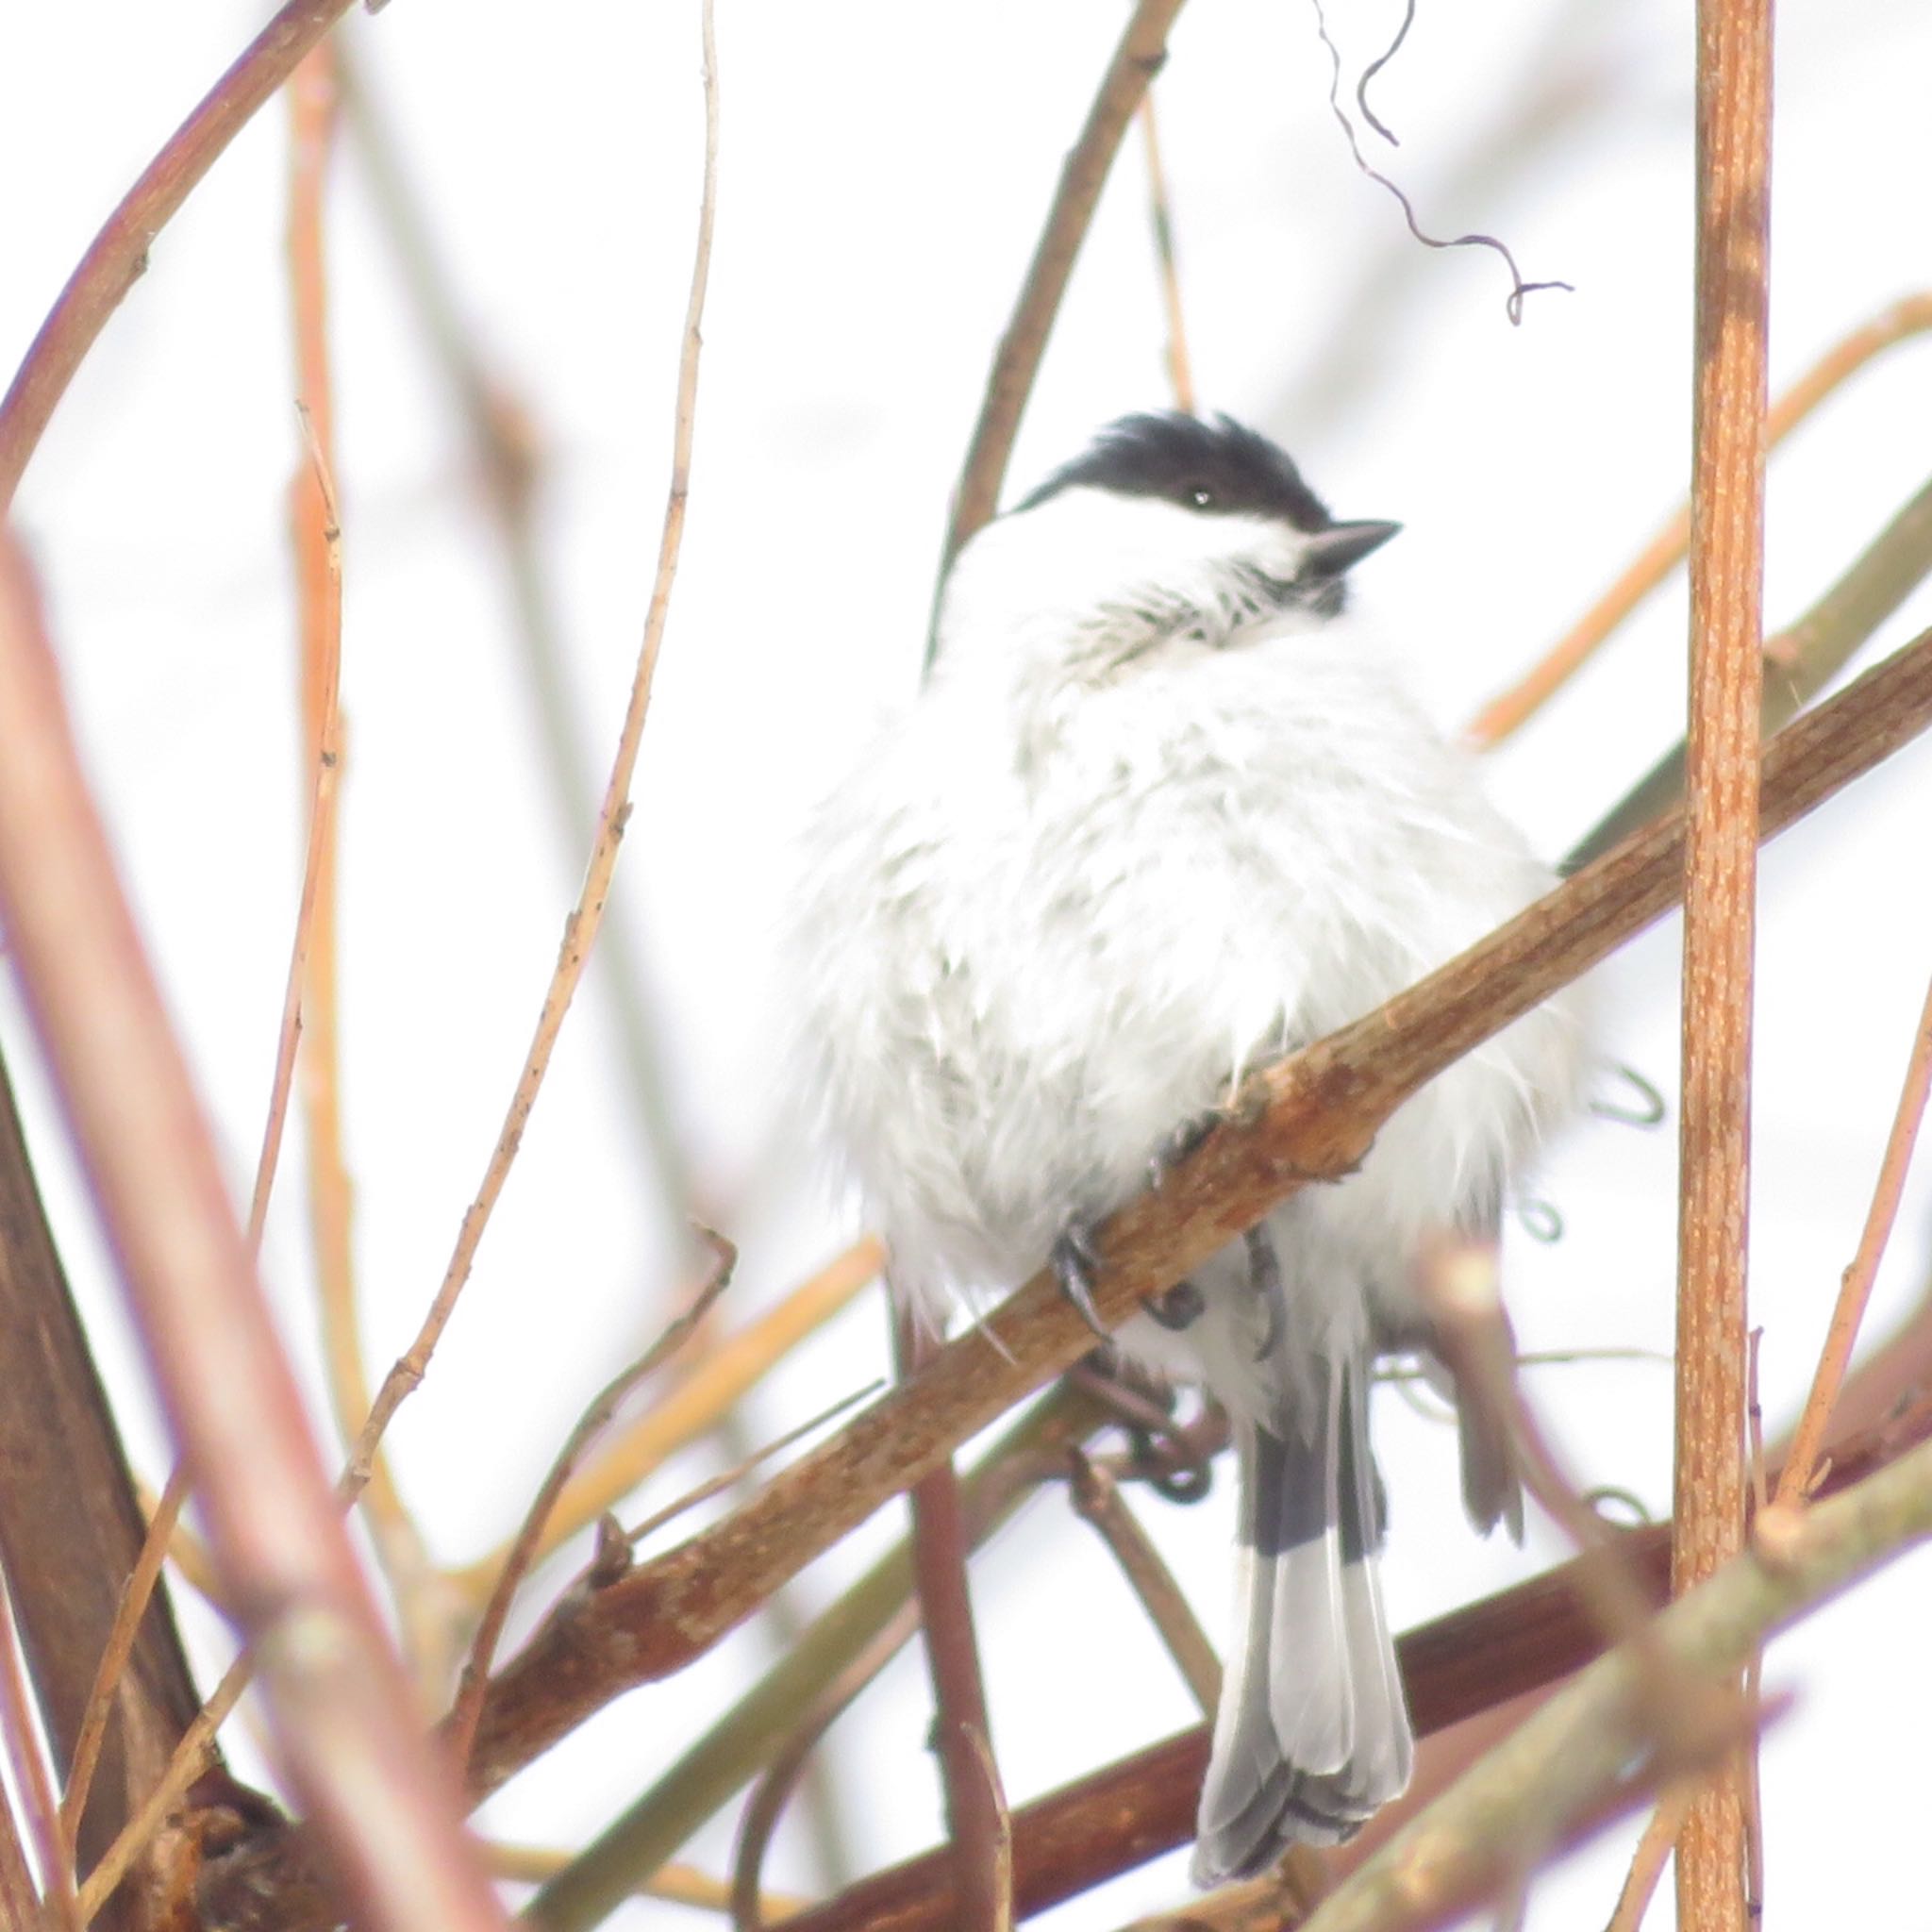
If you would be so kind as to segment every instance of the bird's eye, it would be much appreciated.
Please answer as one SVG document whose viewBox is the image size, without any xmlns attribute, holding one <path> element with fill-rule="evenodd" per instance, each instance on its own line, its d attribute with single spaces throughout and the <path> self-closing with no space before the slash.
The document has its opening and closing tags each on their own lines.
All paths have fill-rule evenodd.
<svg viewBox="0 0 1932 1932">
<path fill-rule="evenodd" d="M 1205 484 L 1196 483 L 1187 487 L 1185 492 L 1190 503 L 1196 508 L 1208 509 L 1214 508 L 1215 498 L 1213 491 Z"/>
</svg>

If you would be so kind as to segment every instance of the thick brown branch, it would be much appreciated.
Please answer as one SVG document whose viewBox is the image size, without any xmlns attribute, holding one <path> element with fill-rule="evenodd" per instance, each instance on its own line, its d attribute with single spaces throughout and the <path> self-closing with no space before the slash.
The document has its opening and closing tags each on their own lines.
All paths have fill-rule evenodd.
<svg viewBox="0 0 1932 1932">
<path fill-rule="evenodd" d="M 145 1532 L 125 1456 L 45 1219 L 4 1066 L 0 1064 L 0 1360 L 7 1364 L 7 1393 L 0 1405 L 0 1557 L 9 1580 L 24 1650 L 58 1772 L 71 1772 L 98 1661 L 114 1623 L 123 1581 L 134 1568 Z M 150 1604 L 114 1695 L 112 1721 L 75 1845 L 83 1868 L 101 1854 L 162 1769 L 200 1704 L 164 1595 Z"/>
<path fill-rule="evenodd" d="M 1091 1346 L 1086 1327 L 1044 1271 L 911 1378 L 709 1531 L 602 1590 L 573 1591 L 491 1685 L 471 1769 L 478 1795 L 491 1790 L 620 1691 L 679 1669 L 742 1620 L 771 1592 L 972 1435 Z M 1304 1184 L 1344 1175 L 1362 1159 L 1381 1121 L 1430 1077 L 1592 965 L 1677 901 L 1683 875 L 1682 817 L 1670 814 L 1394 1001 L 1256 1079 L 1258 1119 L 1212 1133 L 1159 1192 L 1129 1203 L 1105 1229 L 1106 1268 L 1094 1293 L 1103 1320 L 1117 1323 L 1215 1252 Z M 1778 738 L 1764 758 L 1764 831 L 1781 829 L 1932 722 L 1932 634 L 1928 634 Z"/>
<path fill-rule="evenodd" d="M 222 76 L 130 189 L 85 253 L 40 329 L 0 406 L 0 513 L 10 504 L 18 482 L 63 393 L 108 320 L 146 267 L 149 247 L 238 132 L 287 78 L 302 58 L 352 5 L 354 0 L 290 0 Z"/>
</svg>

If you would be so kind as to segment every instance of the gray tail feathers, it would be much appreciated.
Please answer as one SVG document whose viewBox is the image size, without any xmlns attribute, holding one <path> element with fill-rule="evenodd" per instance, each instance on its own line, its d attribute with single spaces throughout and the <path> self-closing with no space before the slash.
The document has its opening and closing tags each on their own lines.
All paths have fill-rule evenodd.
<svg viewBox="0 0 1932 1932">
<path fill-rule="evenodd" d="M 1229 1656 L 1201 1802 L 1192 1874 L 1206 1887 L 1260 1871 L 1294 1842 L 1331 1846 L 1345 1840 L 1408 1783 L 1414 1743 L 1375 1571 L 1383 1510 L 1368 1441 L 1366 1361 L 1321 1362 L 1317 1411 L 1286 1440 L 1248 1422 L 1238 1426 L 1241 1499 L 1237 1629 Z"/>
</svg>

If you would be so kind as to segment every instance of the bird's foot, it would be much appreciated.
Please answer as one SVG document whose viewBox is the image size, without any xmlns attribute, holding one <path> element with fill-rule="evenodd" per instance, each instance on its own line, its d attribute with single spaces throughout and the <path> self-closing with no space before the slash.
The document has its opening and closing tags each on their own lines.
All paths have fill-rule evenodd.
<svg viewBox="0 0 1932 1932">
<path fill-rule="evenodd" d="M 1111 1341 L 1109 1332 L 1100 1320 L 1091 1293 L 1092 1282 L 1102 1260 L 1095 1240 L 1095 1223 L 1085 1219 L 1070 1220 L 1052 1248 L 1050 1261 L 1062 1294 L 1099 1338 Z"/>
<path fill-rule="evenodd" d="M 1161 1141 L 1148 1160 L 1149 1185 L 1158 1192 L 1174 1170 L 1204 1143 L 1212 1132 L 1223 1125 L 1250 1125 L 1266 1108 L 1266 1091 L 1252 1078 L 1238 1086 L 1230 1085 L 1218 1104 L 1202 1114 L 1183 1122 Z"/>
</svg>

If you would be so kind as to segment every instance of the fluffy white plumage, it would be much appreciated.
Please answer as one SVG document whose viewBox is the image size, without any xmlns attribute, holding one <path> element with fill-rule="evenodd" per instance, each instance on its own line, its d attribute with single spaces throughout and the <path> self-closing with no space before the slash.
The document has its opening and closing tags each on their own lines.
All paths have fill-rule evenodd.
<svg viewBox="0 0 1932 1932">
<path fill-rule="evenodd" d="M 1388 529 L 1332 525 L 1278 450 L 1231 425 L 1137 417 L 965 547 L 948 582 L 931 676 L 811 820 L 789 947 L 797 975 L 795 1083 L 890 1244 L 895 1285 L 932 1310 L 1008 1288 L 1038 1268 L 1069 1223 L 1103 1215 L 1146 1184 L 1150 1158 L 1180 1125 L 1211 1110 L 1246 1069 L 1330 1032 L 1412 983 L 1546 891 L 1551 875 L 1483 796 L 1473 766 L 1412 705 L 1382 643 L 1341 608 L 1341 571 Z M 1388 1124 L 1360 1172 L 1340 1186 L 1306 1191 L 1270 1219 L 1286 1306 L 1270 1316 L 1236 1247 L 1196 1274 L 1202 1317 L 1178 1334 L 1138 1317 L 1116 1339 L 1143 1362 L 1210 1386 L 1239 1422 L 1243 1461 L 1242 1602 L 1203 1811 L 1197 1874 L 1205 1882 L 1257 1866 L 1288 1840 L 1343 1838 L 1407 1780 L 1410 1741 L 1373 1568 L 1381 1524 L 1366 1442 L 1366 1366 L 1377 1350 L 1418 1339 L 1410 1269 L 1431 1232 L 1492 1228 L 1507 1181 L 1576 1086 L 1580 1027 L 1566 1003 L 1525 1017 L 1433 1082 Z M 1472 1472 L 1472 1507 L 1487 1526 L 1515 1507 L 1512 1469 Z"/>
</svg>

